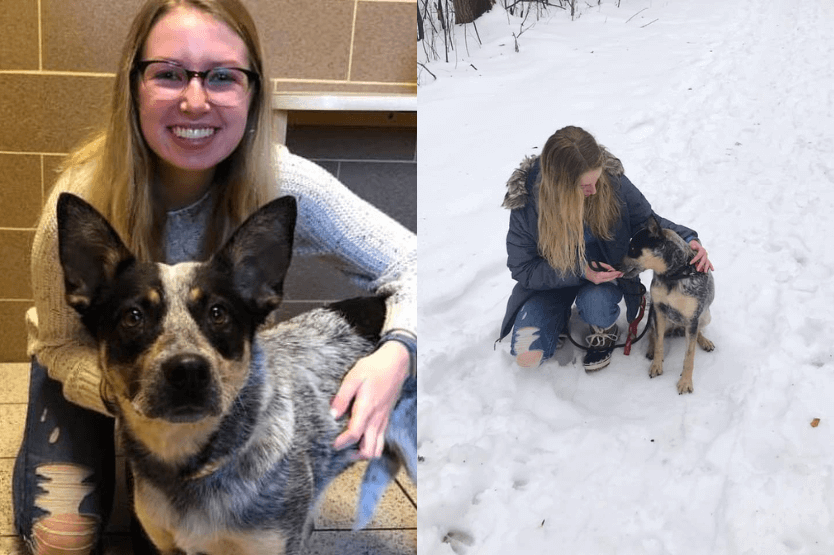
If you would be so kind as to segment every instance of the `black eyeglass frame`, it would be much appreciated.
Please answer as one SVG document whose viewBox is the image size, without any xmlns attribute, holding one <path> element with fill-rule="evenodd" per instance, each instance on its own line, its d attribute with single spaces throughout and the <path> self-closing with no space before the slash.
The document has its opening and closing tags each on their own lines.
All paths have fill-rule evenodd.
<svg viewBox="0 0 834 555">
<path fill-rule="evenodd" d="M 199 77 L 201 83 L 205 88 L 205 80 L 209 73 L 218 69 L 231 69 L 243 72 L 249 80 L 249 90 L 251 90 L 253 85 L 259 86 L 260 82 L 260 76 L 257 72 L 247 69 L 236 67 L 220 66 L 203 71 L 194 71 L 187 69 L 180 64 L 169 60 L 143 60 L 135 62 L 134 66 L 139 75 L 140 79 L 144 80 L 144 73 L 148 66 L 154 63 L 163 63 L 171 65 L 181 69 L 185 72 L 187 79 L 183 86 L 184 91 L 194 77 Z"/>
</svg>

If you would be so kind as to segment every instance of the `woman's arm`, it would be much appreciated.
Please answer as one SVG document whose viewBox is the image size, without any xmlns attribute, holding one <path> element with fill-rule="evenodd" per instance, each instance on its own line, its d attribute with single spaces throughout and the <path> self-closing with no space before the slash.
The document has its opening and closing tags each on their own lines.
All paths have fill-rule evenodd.
<svg viewBox="0 0 834 555">
<path fill-rule="evenodd" d="M 71 180 L 83 180 L 88 168 L 81 168 L 63 173 L 45 205 L 34 240 L 31 259 L 32 290 L 36 305 L 27 312 L 28 354 L 37 358 L 38 362 L 47 368 L 50 377 L 63 383 L 63 394 L 69 401 L 104 414 L 109 414 L 101 398 L 101 373 L 97 352 L 93 340 L 82 324 L 77 314 L 65 301 L 63 275 L 59 260 L 56 207 L 58 193 L 68 189 Z"/>
<path fill-rule="evenodd" d="M 391 411 L 398 398 L 402 385 L 409 374 L 416 372 L 416 317 L 416 236 L 394 220 L 353 193 L 326 171 L 315 164 L 281 149 L 279 171 L 282 194 L 292 194 L 298 200 L 299 214 L 296 229 L 296 250 L 301 254 L 319 254 L 336 255 L 342 263 L 342 270 L 368 291 L 388 295 L 386 317 L 382 333 L 391 340 L 384 341 L 374 353 L 358 361 L 345 377 L 339 391 L 332 402 L 332 412 L 337 419 L 353 404 L 350 421 L 346 430 L 335 440 L 334 447 L 341 448 L 359 441 L 361 457 L 367 458 L 380 457 L 384 444 L 384 434 Z"/>
<path fill-rule="evenodd" d="M 675 232 L 679 235 L 687 242 L 698 238 L 697 232 L 685 226 L 680 225 L 660 216 L 654 212 L 649 202 L 630 180 L 624 175 L 620 175 L 619 180 L 622 196 L 629 208 L 630 221 L 629 223 L 633 233 L 644 227 L 650 217 L 654 216 L 662 228 L 671 230 Z"/>
<path fill-rule="evenodd" d="M 417 310 L 416 303 L 416 272 L 417 242 L 416 235 L 369 203 L 356 195 L 320 166 L 282 149 L 279 161 L 279 174 L 282 194 L 290 194 L 296 197 L 299 211 L 296 229 L 296 253 L 303 255 L 325 255 L 337 257 L 341 270 L 358 285 L 370 292 L 388 295 L 386 320 L 382 332 L 400 329 L 416 335 Z"/>
<path fill-rule="evenodd" d="M 623 174 L 620 178 L 620 185 L 623 196 L 628 204 L 631 219 L 630 224 L 633 231 L 643 228 L 650 217 L 654 215 L 661 228 L 672 230 L 684 239 L 697 254 L 691 263 L 696 265 L 697 270 L 703 272 L 714 269 L 706 250 L 701 244 L 697 232 L 687 227 L 675 223 L 656 214 L 648 201 L 636 187 Z"/>
</svg>

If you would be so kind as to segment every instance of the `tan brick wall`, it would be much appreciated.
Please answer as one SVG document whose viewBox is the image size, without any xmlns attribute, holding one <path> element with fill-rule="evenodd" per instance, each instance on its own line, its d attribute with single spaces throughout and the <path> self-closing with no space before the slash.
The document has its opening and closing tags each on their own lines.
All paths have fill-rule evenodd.
<svg viewBox="0 0 834 555">
<path fill-rule="evenodd" d="M 29 281 L 29 251 L 40 207 L 55 178 L 55 170 L 65 154 L 104 122 L 122 42 L 131 20 L 143 0 L 2 0 L 0 19 L 0 197 L 0 361 L 25 361 L 25 335 L 23 315 L 32 302 Z M 244 0 L 257 24 L 275 91 L 338 94 L 416 95 L 416 55 L 415 0 Z M 379 116 L 356 114 L 373 126 Z"/>
</svg>

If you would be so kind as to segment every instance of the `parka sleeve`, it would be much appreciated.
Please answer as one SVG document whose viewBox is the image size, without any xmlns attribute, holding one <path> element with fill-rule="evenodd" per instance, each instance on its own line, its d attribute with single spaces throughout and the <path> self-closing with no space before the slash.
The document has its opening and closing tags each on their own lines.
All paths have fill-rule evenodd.
<svg viewBox="0 0 834 555">
<path fill-rule="evenodd" d="M 514 279 L 527 289 L 534 290 L 547 290 L 579 285 L 583 282 L 582 277 L 575 275 L 562 275 L 553 268 L 539 253 L 537 241 L 538 231 L 533 227 L 537 225 L 535 214 L 535 205 L 529 205 L 511 211 L 509 230 L 507 236 L 506 245 L 508 257 L 507 264 Z"/>
<path fill-rule="evenodd" d="M 680 225 L 660 216 L 654 212 L 649 202 L 645 197 L 629 179 L 624 174 L 619 177 L 619 182 L 623 197 L 629 208 L 630 228 L 635 232 L 645 227 L 649 218 L 654 216 L 662 228 L 671 230 L 678 234 L 687 242 L 698 238 L 697 232 L 685 226 Z"/>
</svg>

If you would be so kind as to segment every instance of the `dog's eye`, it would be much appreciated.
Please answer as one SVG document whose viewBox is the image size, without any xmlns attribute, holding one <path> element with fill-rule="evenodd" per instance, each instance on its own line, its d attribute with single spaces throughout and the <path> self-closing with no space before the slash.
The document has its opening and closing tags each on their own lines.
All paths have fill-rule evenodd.
<svg viewBox="0 0 834 555">
<path fill-rule="evenodd" d="M 216 326 L 221 326 L 226 324 L 228 320 L 228 313 L 224 306 L 218 305 L 213 305 L 209 310 L 209 318 L 212 324 Z"/>
<path fill-rule="evenodd" d="M 137 308 L 133 307 L 126 310 L 123 315 L 121 321 L 122 325 L 127 328 L 133 328 L 141 324 L 143 320 L 144 316 L 141 310 Z"/>
</svg>

